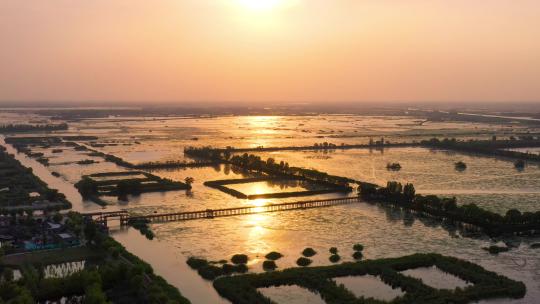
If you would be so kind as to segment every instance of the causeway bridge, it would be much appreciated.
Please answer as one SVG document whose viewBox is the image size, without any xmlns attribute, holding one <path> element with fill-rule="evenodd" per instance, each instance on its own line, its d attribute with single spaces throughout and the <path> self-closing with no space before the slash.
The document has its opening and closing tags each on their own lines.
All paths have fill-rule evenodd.
<svg viewBox="0 0 540 304">
<path fill-rule="evenodd" d="M 102 224 L 106 226 L 107 226 L 109 218 L 110 219 L 119 219 L 121 223 L 125 220 L 124 219 L 129 217 L 129 214 L 127 210 L 119 210 L 121 211 L 99 212 L 82 213 L 82 216 L 88 219 L 91 219 L 98 223 Z"/>
<path fill-rule="evenodd" d="M 118 219 L 121 226 L 125 226 L 131 221 L 146 221 L 152 223 L 159 223 L 180 221 L 202 219 L 212 219 L 217 217 L 221 217 L 243 215 L 261 213 L 296 210 L 336 206 L 357 203 L 362 200 L 358 197 L 346 197 L 320 200 L 311 200 L 272 204 L 261 206 L 248 206 L 218 209 L 209 209 L 196 211 L 143 215 L 129 215 L 128 211 L 124 210 L 111 212 L 103 212 L 87 213 L 83 215 L 103 224 L 106 226 L 109 219 Z"/>
</svg>

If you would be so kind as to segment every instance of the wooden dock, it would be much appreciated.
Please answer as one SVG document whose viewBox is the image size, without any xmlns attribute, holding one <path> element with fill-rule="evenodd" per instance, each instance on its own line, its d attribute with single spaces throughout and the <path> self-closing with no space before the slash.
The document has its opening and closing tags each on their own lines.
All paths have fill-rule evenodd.
<svg viewBox="0 0 540 304">
<path fill-rule="evenodd" d="M 172 213 L 129 216 L 127 211 L 109 212 L 100 212 L 83 214 L 91 217 L 97 221 L 107 225 L 108 219 L 117 218 L 120 222 L 121 226 L 127 225 L 131 221 L 146 221 L 152 223 L 159 223 L 200 219 L 210 219 L 218 217 L 222 217 L 242 215 L 262 213 L 284 211 L 307 209 L 315 208 L 328 207 L 356 203 L 360 201 L 360 197 L 345 197 L 332 199 L 300 201 L 275 204 L 270 204 L 262 206 L 252 206 L 216 209 L 209 209 L 196 211 Z"/>
</svg>

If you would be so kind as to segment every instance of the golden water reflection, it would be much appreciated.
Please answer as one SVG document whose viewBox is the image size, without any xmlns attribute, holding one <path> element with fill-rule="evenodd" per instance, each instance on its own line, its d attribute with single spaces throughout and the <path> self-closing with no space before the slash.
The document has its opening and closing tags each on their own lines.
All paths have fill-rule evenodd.
<svg viewBox="0 0 540 304">
<path fill-rule="evenodd" d="M 250 264 L 255 264 L 259 263 L 266 253 L 270 251 L 270 245 L 266 241 L 267 239 L 271 239 L 271 230 L 267 229 L 266 227 L 270 220 L 270 215 L 263 213 L 253 214 L 248 216 L 244 225 L 248 230 L 248 236 L 246 242 L 246 246 L 249 256 L 254 257 L 250 260 Z"/>
<path fill-rule="evenodd" d="M 253 211 L 257 213 L 264 212 L 265 210 L 264 206 L 268 205 L 269 203 L 270 202 L 266 199 L 258 199 L 254 200 L 248 202 L 255 207 L 253 210 Z"/>
<path fill-rule="evenodd" d="M 254 140 L 253 145 L 254 147 L 269 145 L 269 141 L 267 139 L 264 135 L 272 135 L 277 134 L 276 128 L 281 118 L 276 116 L 251 116 L 246 118 L 245 124 L 249 126 L 248 132 L 252 135 L 257 135 Z"/>
<path fill-rule="evenodd" d="M 272 230 L 267 228 L 271 220 L 271 216 L 266 213 L 261 213 L 265 210 L 264 206 L 269 205 L 271 201 L 267 199 L 257 199 L 255 200 L 250 200 L 249 204 L 255 206 L 254 211 L 259 213 L 248 215 L 245 220 L 243 226 L 247 228 L 247 234 L 246 247 L 248 254 L 252 257 L 249 264 L 256 264 L 261 261 L 266 253 L 270 251 L 270 244 L 265 240 L 272 239 Z"/>
<path fill-rule="evenodd" d="M 307 189 L 303 187 L 297 183 L 273 182 L 263 181 L 258 182 L 254 182 L 242 184 L 236 184 L 228 185 L 229 188 L 236 190 L 248 195 L 257 195 L 269 193 L 282 192 L 286 192 L 303 191 Z"/>
</svg>

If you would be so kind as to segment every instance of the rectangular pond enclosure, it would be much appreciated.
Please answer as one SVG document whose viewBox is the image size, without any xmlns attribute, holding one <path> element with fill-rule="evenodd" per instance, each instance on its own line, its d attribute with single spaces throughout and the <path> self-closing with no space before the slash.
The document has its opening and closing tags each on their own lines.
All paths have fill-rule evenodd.
<svg viewBox="0 0 540 304">
<path fill-rule="evenodd" d="M 326 185 L 321 185 L 310 181 L 292 178 L 280 178 L 265 176 L 261 177 L 207 181 L 203 185 L 214 188 L 238 198 L 245 199 L 274 198 L 282 198 L 303 196 L 339 192 L 339 189 Z"/>
<path fill-rule="evenodd" d="M 470 283 L 465 281 L 458 277 L 451 274 L 445 272 L 435 266 L 429 267 L 422 267 L 413 269 L 409 269 L 401 272 L 402 274 L 416 278 L 422 280 L 424 284 L 437 289 L 444 289 L 451 290 L 455 289 L 459 287 L 463 288 L 473 285 Z"/>
<path fill-rule="evenodd" d="M 378 276 L 368 275 L 364 275 L 362 276 L 354 276 L 338 277 L 333 279 L 338 285 L 342 285 L 356 296 L 358 297 L 371 298 L 384 301 L 390 301 L 406 293 L 400 288 L 395 288 L 383 282 Z"/>
<path fill-rule="evenodd" d="M 233 189 L 244 193 L 248 195 L 264 194 L 266 193 L 279 192 L 279 193 L 295 191 L 304 191 L 307 189 L 295 181 L 259 181 L 261 182 L 246 183 L 230 185 L 228 187 Z"/>
<path fill-rule="evenodd" d="M 322 298 L 331 303 L 354 303 L 359 300 L 358 293 L 347 292 L 343 287 L 336 283 L 336 278 L 351 277 L 361 277 L 369 274 L 403 290 L 406 288 L 407 294 L 403 299 L 403 303 L 463 303 L 496 297 L 501 298 L 519 298 L 524 296 L 526 289 L 524 284 L 496 274 L 485 269 L 478 265 L 463 260 L 431 253 L 433 254 L 417 254 L 395 258 L 369 260 L 353 263 L 345 263 L 329 266 L 294 268 L 264 273 L 239 275 L 226 277 L 221 277 L 214 281 L 213 285 L 220 295 L 237 304 L 267 303 L 265 297 L 257 290 L 274 286 L 297 285 L 320 294 Z M 476 283 L 460 290 L 443 290 L 431 288 L 421 281 L 403 274 L 404 270 L 423 268 L 427 269 L 435 266 L 464 280 Z"/>
<path fill-rule="evenodd" d="M 307 303 L 314 304 L 324 304 L 326 303 L 319 294 L 310 291 L 306 289 L 296 285 L 284 285 L 282 286 L 275 286 L 256 289 L 260 292 L 265 296 L 269 298 L 273 301 L 279 304 L 303 304 Z"/>
</svg>

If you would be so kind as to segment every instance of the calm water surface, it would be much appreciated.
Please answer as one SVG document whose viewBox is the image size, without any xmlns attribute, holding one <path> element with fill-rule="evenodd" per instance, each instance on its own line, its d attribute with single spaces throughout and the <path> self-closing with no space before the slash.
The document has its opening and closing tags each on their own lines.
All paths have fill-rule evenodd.
<svg viewBox="0 0 540 304">
<path fill-rule="evenodd" d="M 437 289 L 444 289 L 451 290 L 455 289 L 459 287 L 464 288 L 471 285 L 471 284 L 453 275 L 444 272 L 434 266 L 430 267 L 424 267 L 406 270 L 401 273 L 409 276 L 420 279 L 427 285 Z"/>
<path fill-rule="evenodd" d="M 393 288 L 382 281 L 379 277 L 371 275 L 365 275 L 361 276 L 355 276 L 339 277 L 334 279 L 338 285 L 342 284 L 346 288 L 352 292 L 355 296 L 360 297 L 372 298 L 385 301 L 390 301 L 397 297 L 406 294 L 399 288 Z"/>
<path fill-rule="evenodd" d="M 263 158 L 272 157 L 277 161 L 287 160 L 290 164 L 312 168 L 332 174 L 383 185 L 390 180 L 413 183 L 418 193 L 427 194 L 434 194 L 458 198 L 458 203 L 475 203 L 482 207 L 496 212 L 505 213 L 508 209 L 516 208 L 522 211 L 535 211 L 540 210 L 540 165 L 532 163 L 523 170 L 516 170 L 513 161 L 470 154 L 457 153 L 450 151 L 421 148 L 390 148 L 382 151 L 373 149 L 335 150 L 331 152 L 313 151 L 286 151 L 259 153 Z M 390 171 L 386 169 L 387 163 L 399 162 L 402 167 L 401 171 Z M 454 164 L 459 161 L 467 163 L 467 169 L 463 171 L 457 171 Z"/>
<path fill-rule="evenodd" d="M 280 304 L 284 303 L 291 304 L 303 304 L 307 303 L 314 304 L 325 304 L 325 302 L 320 295 L 310 291 L 306 289 L 296 285 L 289 286 L 283 286 L 264 288 L 259 288 L 258 291 L 275 302 Z"/>
</svg>

